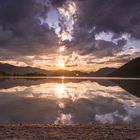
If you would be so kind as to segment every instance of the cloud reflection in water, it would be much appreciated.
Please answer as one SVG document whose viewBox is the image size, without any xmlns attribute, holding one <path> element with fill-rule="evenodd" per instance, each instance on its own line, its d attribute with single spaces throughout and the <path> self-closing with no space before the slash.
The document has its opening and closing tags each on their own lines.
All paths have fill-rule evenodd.
<svg viewBox="0 0 140 140">
<path fill-rule="evenodd" d="M 50 82 L 41 82 L 37 84 L 32 84 L 29 86 L 15 84 L 17 85 L 6 89 L 0 87 L 0 123 L 16 123 L 20 122 L 25 123 L 44 123 L 67 124 L 95 124 L 99 123 L 104 124 L 140 124 L 140 98 L 138 98 L 116 85 L 106 85 L 107 81 L 102 82 L 94 81 L 90 81 L 90 80 L 74 82 L 74 81 L 65 82 L 65 79 L 61 82 L 57 82 L 54 80 Z"/>
</svg>

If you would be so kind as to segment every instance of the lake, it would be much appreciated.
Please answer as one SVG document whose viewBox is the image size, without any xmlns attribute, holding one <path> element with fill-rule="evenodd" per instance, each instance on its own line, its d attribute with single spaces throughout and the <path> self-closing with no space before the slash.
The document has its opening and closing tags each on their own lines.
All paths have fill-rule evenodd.
<svg viewBox="0 0 140 140">
<path fill-rule="evenodd" d="M 125 125 L 129 124 L 134 125 L 140 125 L 140 79 L 132 79 L 114 78 L 110 79 L 104 78 L 69 78 L 62 77 L 58 78 L 54 77 L 55 78 L 0 78 L 0 124 L 23 123 L 31 123 L 60 124 L 64 124 L 68 125 L 73 124 L 120 124 Z"/>
</svg>

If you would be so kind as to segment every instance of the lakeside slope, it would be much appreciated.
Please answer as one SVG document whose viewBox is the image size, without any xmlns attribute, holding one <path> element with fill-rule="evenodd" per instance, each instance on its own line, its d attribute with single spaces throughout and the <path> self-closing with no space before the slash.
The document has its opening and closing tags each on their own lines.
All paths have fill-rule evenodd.
<svg viewBox="0 0 140 140">
<path fill-rule="evenodd" d="M 115 71 L 110 74 L 109 75 L 109 76 L 114 77 L 133 77 L 140 78 L 140 57 L 139 57 L 137 58 L 136 58 L 130 61 L 121 67 L 119 68 Z"/>
</svg>

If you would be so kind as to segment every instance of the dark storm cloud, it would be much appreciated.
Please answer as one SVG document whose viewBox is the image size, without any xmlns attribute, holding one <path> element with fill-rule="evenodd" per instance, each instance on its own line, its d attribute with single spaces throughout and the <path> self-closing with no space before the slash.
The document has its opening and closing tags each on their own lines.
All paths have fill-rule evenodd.
<svg viewBox="0 0 140 140">
<path fill-rule="evenodd" d="M 106 31 L 107 32 L 112 32 L 120 34 L 125 33 L 129 33 L 132 37 L 139 38 L 140 38 L 140 1 L 138 0 L 94 0 L 84 0 L 82 1 L 78 1 L 79 14 L 78 17 L 78 25 L 81 27 L 87 28 L 89 29 L 95 27 L 96 27 L 96 32 Z"/>
<path fill-rule="evenodd" d="M 140 39 L 140 1 L 138 0 L 105 0 L 69 0 L 77 3 L 78 10 L 77 15 L 73 17 L 76 18 L 76 22 L 74 26 L 73 34 L 72 35 L 73 39 L 70 41 L 61 42 L 68 48 L 68 53 L 75 51 L 82 55 L 92 54 L 98 57 L 112 56 L 119 52 L 123 51 L 123 46 L 127 44 L 125 39 L 118 39 L 122 33 L 126 33 L 130 34 L 133 38 Z M 56 33 L 55 34 L 55 29 L 49 27 L 48 23 L 41 24 L 40 18 L 45 20 L 51 7 L 55 8 L 62 7 L 62 6 L 67 7 L 69 3 L 68 2 L 65 6 L 64 5 L 68 0 L 4 0 L 0 0 L 0 53 L 1 59 L 7 58 L 8 61 L 10 55 L 13 61 L 13 56 L 17 57 L 29 55 L 45 55 L 54 52 L 59 43 L 60 39 Z M 112 39 L 116 39 L 118 40 L 115 44 L 113 41 L 99 40 L 94 39 L 96 34 L 103 32 L 112 32 L 114 35 Z M 68 25 L 65 25 L 65 20 L 60 20 L 59 26 L 64 30 L 66 30 Z M 66 17 L 61 18 L 59 19 L 68 18 Z"/>
<path fill-rule="evenodd" d="M 76 1 L 78 9 L 77 16 L 77 20 L 74 26 L 73 36 L 73 40 L 69 43 L 67 41 L 66 45 L 73 51 L 76 51 L 81 53 L 82 54 L 87 54 L 91 53 L 99 57 L 108 56 L 112 56 L 122 51 L 124 46 L 127 42 L 124 38 L 120 39 L 121 35 L 126 34 L 130 35 L 130 37 L 136 39 L 140 39 L 140 1 L 138 0 L 116 0 L 118 1 L 112 0 L 78 0 Z M 109 32 L 113 34 L 112 40 L 111 41 L 101 40 L 95 40 L 95 35 L 96 35 L 103 32 L 107 33 Z M 116 43 L 114 43 L 114 39 L 116 39 L 119 41 Z"/>
<path fill-rule="evenodd" d="M 52 46 L 56 45 L 58 41 L 58 37 L 55 33 L 54 29 L 50 28 L 47 23 L 41 25 L 39 18 L 46 18 L 50 8 L 51 4 L 46 0 L 45 1 L 41 0 L 0 0 L 0 48 L 4 51 L 9 51 L 16 54 L 24 55 L 37 54 L 35 53 L 40 54 Z M 56 2 L 52 1 L 54 5 Z"/>
<path fill-rule="evenodd" d="M 58 7 L 63 5 L 67 0 L 50 0 L 52 4 L 52 5 L 57 6 L 58 6 Z"/>
<path fill-rule="evenodd" d="M 114 56 L 115 54 L 120 52 L 123 51 L 124 44 L 125 46 L 127 42 L 124 38 L 120 39 L 115 43 L 111 41 L 101 40 L 96 40 L 95 37 L 95 32 L 89 32 L 88 30 L 84 29 L 80 29 L 75 31 L 73 38 L 74 37 L 72 41 L 65 41 L 65 45 L 66 45 L 71 53 L 73 51 L 78 53 L 82 55 L 84 55 L 91 54 L 97 57 L 103 57 L 110 56 Z"/>
</svg>

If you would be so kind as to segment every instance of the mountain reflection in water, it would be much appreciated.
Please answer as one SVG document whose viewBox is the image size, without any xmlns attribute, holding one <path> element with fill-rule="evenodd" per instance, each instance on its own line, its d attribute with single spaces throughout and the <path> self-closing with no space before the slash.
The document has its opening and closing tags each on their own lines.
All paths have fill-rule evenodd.
<svg viewBox="0 0 140 140">
<path fill-rule="evenodd" d="M 140 80 L 125 80 L 125 82 L 122 80 L 116 80 L 108 81 L 110 80 L 88 79 L 67 79 L 63 78 L 49 79 L 32 79 L 0 79 L 0 123 L 41 123 L 64 124 L 127 124 L 140 125 L 140 89 L 138 85 L 140 85 Z"/>
</svg>

